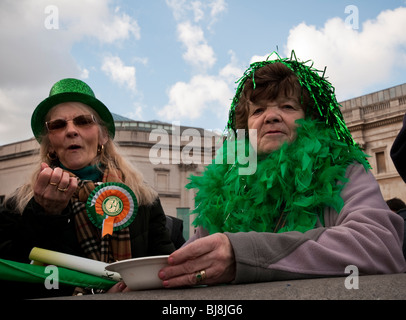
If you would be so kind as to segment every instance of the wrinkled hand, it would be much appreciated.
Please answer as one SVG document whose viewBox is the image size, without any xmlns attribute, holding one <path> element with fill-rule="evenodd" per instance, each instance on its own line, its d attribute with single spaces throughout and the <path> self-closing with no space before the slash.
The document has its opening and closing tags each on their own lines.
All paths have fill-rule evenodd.
<svg viewBox="0 0 406 320">
<path fill-rule="evenodd" d="M 198 284 L 211 284 L 228 283 L 234 280 L 236 271 L 234 253 L 230 242 L 227 236 L 221 233 L 217 233 L 197 240 L 171 254 L 168 259 L 169 266 L 166 267 L 159 271 L 159 276 L 163 283 L 164 287 L 192 286 Z M 196 275 L 201 270 L 205 270 L 205 279 L 199 283 Z"/>
<path fill-rule="evenodd" d="M 78 185 L 77 178 L 71 177 L 60 168 L 51 169 L 46 163 L 41 163 L 41 169 L 34 186 L 34 200 L 49 214 L 59 214 L 65 209 L 69 202 Z"/>
</svg>

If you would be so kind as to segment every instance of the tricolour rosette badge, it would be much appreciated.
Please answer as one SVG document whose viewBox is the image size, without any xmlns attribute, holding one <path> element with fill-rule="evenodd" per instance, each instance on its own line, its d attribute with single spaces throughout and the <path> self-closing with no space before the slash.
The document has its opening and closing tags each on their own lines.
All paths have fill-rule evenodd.
<svg viewBox="0 0 406 320">
<path fill-rule="evenodd" d="M 113 231 L 118 231 L 128 226 L 134 219 L 137 213 L 138 207 L 137 200 L 132 190 L 127 186 L 125 184 L 112 182 L 107 182 L 96 187 L 89 196 L 86 204 L 86 208 L 89 218 L 95 226 L 102 229 L 102 237 L 108 234 L 112 235 Z"/>
</svg>

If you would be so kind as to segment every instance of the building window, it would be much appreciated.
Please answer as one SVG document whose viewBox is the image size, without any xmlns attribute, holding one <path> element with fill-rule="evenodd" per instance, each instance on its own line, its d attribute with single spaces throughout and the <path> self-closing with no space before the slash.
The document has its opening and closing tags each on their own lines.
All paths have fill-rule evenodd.
<svg viewBox="0 0 406 320">
<path fill-rule="evenodd" d="M 167 191 L 168 187 L 168 174 L 166 173 L 158 173 L 157 176 L 157 186 L 158 190 L 162 190 Z"/>
<path fill-rule="evenodd" d="M 171 172 L 167 169 L 157 168 L 154 169 L 155 173 L 155 186 L 158 191 L 168 191 L 169 189 L 169 172 Z"/>
<path fill-rule="evenodd" d="M 377 172 L 378 174 L 387 172 L 386 171 L 386 168 L 385 155 L 384 151 L 380 151 L 375 153 L 376 160 L 376 164 Z"/>
</svg>

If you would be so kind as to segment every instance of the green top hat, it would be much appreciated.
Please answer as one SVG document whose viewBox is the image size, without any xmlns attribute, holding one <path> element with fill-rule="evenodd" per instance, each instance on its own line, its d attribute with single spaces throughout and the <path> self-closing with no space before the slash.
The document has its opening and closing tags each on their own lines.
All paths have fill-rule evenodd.
<svg viewBox="0 0 406 320">
<path fill-rule="evenodd" d="M 40 142 L 42 136 L 45 128 L 45 117 L 51 108 L 58 104 L 66 102 L 80 102 L 89 106 L 96 111 L 107 127 L 110 137 L 113 139 L 115 135 L 115 129 L 114 120 L 108 108 L 100 101 L 96 98 L 94 93 L 90 87 L 87 84 L 80 80 L 71 78 L 63 79 L 54 84 L 50 91 L 49 97 L 44 100 L 37 106 L 32 115 L 31 122 L 32 130 L 36 139 Z"/>
</svg>

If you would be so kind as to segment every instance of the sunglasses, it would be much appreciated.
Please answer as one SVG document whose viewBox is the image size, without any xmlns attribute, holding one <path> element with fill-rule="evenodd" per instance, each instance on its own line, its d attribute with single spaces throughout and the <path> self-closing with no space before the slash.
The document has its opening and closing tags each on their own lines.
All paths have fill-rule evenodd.
<svg viewBox="0 0 406 320">
<path fill-rule="evenodd" d="M 80 115 L 70 120 L 60 119 L 53 120 L 51 121 L 45 122 L 48 131 L 52 131 L 64 129 L 67 125 L 68 121 L 72 121 L 75 126 L 78 127 L 84 127 L 92 125 L 96 123 L 96 118 L 92 115 Z"/>
</svg>

